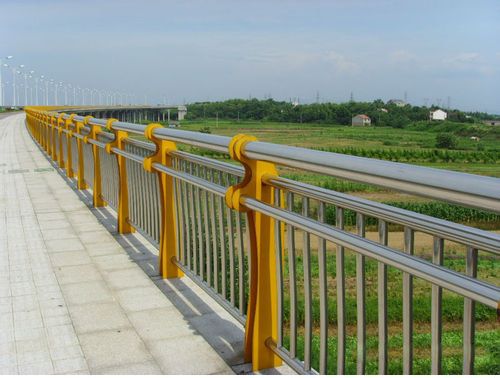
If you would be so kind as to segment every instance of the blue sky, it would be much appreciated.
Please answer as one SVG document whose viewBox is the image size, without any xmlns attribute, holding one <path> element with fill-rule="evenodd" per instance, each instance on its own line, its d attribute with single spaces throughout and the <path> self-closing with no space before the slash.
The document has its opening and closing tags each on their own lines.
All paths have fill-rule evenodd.
<svg viewBox="0 0 500 378">
<path fill-rule="evenodd" d="M 300 98 L 301 103 L 314 101 L 318 91 L 321 101 L 347 101 L 352 91 L 356 100 L 403 98 L 405 90 L 410 102 L 416 104 L 446 102 L 449 95 L 452 107 L 500 113 L 500 1 L 369 1 L 365 0 L 311 1 L 147 1 L 110 0 L 64 1 L 0 0 L 0 55 L 15 55 L 15 61 L 48 77 L 86 87 L 136 93 L 141 99 L 146 93 L 150 102 L 161 101 L 165 95 L 169 103 L 268 96 L 278 99 Z M 9 80 L 9 74 L 4 70 L 4 79 Z"/>
</svg>

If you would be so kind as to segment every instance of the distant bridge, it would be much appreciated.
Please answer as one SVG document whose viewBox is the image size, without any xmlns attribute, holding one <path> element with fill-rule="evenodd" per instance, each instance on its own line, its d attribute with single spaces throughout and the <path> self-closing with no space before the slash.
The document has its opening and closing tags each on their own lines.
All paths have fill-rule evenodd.
<svg viewBox="0 0 500 378">
<path fill-rule="evenodd" d="M 187 112 L 187 107 L 184 105 L 159 105 L 155 106 L 143 105 L 123 105 L 119 106 L 114 106 L 76 107 L 65 107 L 63 111 L 69 114 L 74 113 L 81 115 L 91 115 L 94 117 L 103 119 L 106 118 L 115 118 L 123 121 L 136 123 L 148 120 L 157 122 L 174 120 L 179 121 L 183 120 Z M 175 117 L 171 117 L 171 112 L 175 113 Z"/>
<path fill-rule="evenodd" d="M 9 164 L 0 190 L 8 194 L 0 220 L 14 223 L 9 232 L 0 235 L 0 241 L 9 247 L 10 265 L 16 258 L 16 246 L 30 244 L 32 235 L 40 233 L 53 253 L 49 260 L 55 268 L 80 262 L 88 267 L 75 267 L 63 275 L 55 271 L 59 283 L 83 280 L 81 287 L 60 285 L 70 305 L 95 300 L 106 302 L 115 297 L 132 325 L 98 306 L 70 311 L 70 324 L 74 324 L 90 372 L 101 372 L 103 366 L 111 366 L 107 371 L 144 372 L 148 361 L 151 371 L 200 373 L 244 371 L 244 363 L 251 363 L 251 371 L 278 367 L 284 363 L 299 373 L 346 373 L 354 361 L 357 374 L 367 373 L 367 290 L 377 286 L 377 371 L 386 375 L 390 364 L 388 339 L 388 298 L 399 295 L 402 314 L 402 374 L 412 374 L 414 363 L 414 279 L 430 283 L 431 347 L 429 373 L 440 374 L 443 370 L 443 288 L 463 299 L 463 374 L 474 373 L 477 302 L 496 312 L 500 302 L 500 287 L 477 278 L 479 250 L 496 258 L 500 253 L 500 235 L 281 177 L 279 166 L 369 184 L 500 214 L 500 179 L 260 142 L 251 136 L 239 135 L 232 138 L 127 122 L 131 112 L 154 111 L 148 108 L 56 108 L 28 107 L 25 114 L 29 132 L 49 160 L 115 237 L 91 226 L 93 217 L 59 193 L 67 193 L 54 178 L 42 184 L 35 171 L 48 168 L 38 158 L 25 167 L 26 155 L 37 153 L 23 131 L 16 131 L 16 138 L 7 139 L 15 126 L 0 127 L 1 150 Z M 465 247 L 465 273 L 443 266 L 448 241 Z M 52 232 L 21 222 L 35 210 L 38 221 L 56 219 L 65 208 L 72 227 L 56 223 Z M 418 231 L 432 236 L 434 241 L 431 259 L 417 254 L 414 237 Z M 389 224 L 404 228 L 404 248 L 389 246 Z M 94 321 L 106 329 L 116 329 L 114 322 L 124 321 L 128 337 L 102 330 L 95 336 L 88 330 Z M 402 293 L 390 292 L 389 268 L 402 273 Z M 356 330 L 347 328 L 349 295 L 356 296 Z M 195 154 L 197 147 L 224 154 L 238 165 Z M 168 340 L 164 337 L 187 325 L 203 336 L 203 341 L 186 332 Z M 366 220 L 377 219 L 378 240 L 367 239 Z M 377 262 L 377 282 L 366 282 L 367 261 Z M 124 360 L 101 349 L 119 338 L 114 354 L 123 345 Z M 347 230 L 344 223 L 347 212 L 356 213 L 355 230 Z M 348 275 L 345 260 L 348 255 L 355 255 L 355 276 Z M 355 357 L 347 354 L 349 340 L 355 339 Z M 118 369 L 131 355 L 140 362 Z M 165 295 L 161 295 L 137 266 L 141 267 Z M 120 250 L 113 249 L 117 240 L 136 265 Z M 186 285 L 204 300 L 186 295 Z M 72 238 L 85 246 L 78 248 L 64 238 Z M 25 288 L 12 282 L 12 294 Z M 15 174 L 25 174 L 25 183 L 14 179 Z M 177 144 L 194 147 L 188 152 L 177 148 Z M 45 282 L 37 272 L 34 285 Z M 169 314 L 156 308 L 175 307 Z M 113 274 L 124 263 L 127 271 Z M 19 299 L 17 307 L 30 306 Z M 334 222 L 326 217 L 334 210 Z M 34 206 L 23 203 L 28 197 Z M 184 314 L 184 325 L 177 312 Z M 147 142 L 134 138 L 141 135 Z"/>
</svg>

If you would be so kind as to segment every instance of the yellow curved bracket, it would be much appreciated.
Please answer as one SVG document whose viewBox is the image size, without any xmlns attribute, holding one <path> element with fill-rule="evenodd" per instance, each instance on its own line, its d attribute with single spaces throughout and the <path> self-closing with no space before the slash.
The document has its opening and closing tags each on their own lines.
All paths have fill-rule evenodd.
<svg viewBox="0 0 500 378">
<path fill-rule="evenodd" d="M 89 122 L 91 118 L 94 118 L 91 116 L 87 116 L 83 118 L 82 124 L 85 126 L 89 126 L 90 128 L 91 129 L 89 134 L 85 136 L 84 137 L 83 142 L 87 144 L 89 143 L 88 140 L 89 139 L 88 137 L 92 135 L 92 129 L 93 125 Z"/>
<path fill-rule="evenodd" d="M 250 241 L 250 255 L 251 277 L 245 333 L 245 358 L 247 362 L 252 361 L 252 367 L 253 371 L 279 366 L 283 361 L 267 346 L 266 341 L 270 338 L 276 341 L 278 333 L 276 255 L 275 231 L 276 223 L 274 219 L 264 214 L 250 210 L 241 204 L 241 196 L 253 198 L 268 204 L 274 204 L 274 189 L 265 184 L 265 179 L 277 175 L 275 164 L 247 158 L 244 153 L 246 145 L 257 140 L 255 137 L 240 134 L 235 136 L 229 144 L 229 153 L 231 158 L 241 163 L 245 169 L 245 174 L 242 181 L 227 190 L 225 196 L 226 205 L 231 209 L 247 213 L 249 237 Z"/>
<path fill-rule="evenodd" d="M 228 188 L 225 195 L 226 205 L 230 208 L 242 212 L 249 212 L 240 202 L 240 198 L 244 195 L 261 200 L 262 194 L 262 188 L 264 184 L 263 179 L 271 176 L 277 176 L 277 171 L 275 165 L 271 163 L 245 158 L 244 152 L 245 146 L 251 142 L 258 141 L 255 137 L 242 134 L 237 134 L 231 141 L 229 145 L 229 153 L 232 159 L 241 163 L 245 169 L 245 174 L 241 182 Z"/>
<path fill-rule="evenodd" d="M 112 133 L 116 136 L 115 137 L 114 141 L 110 142 L 105 145 L 105 150 L 107 154 L 111 154 L 112 152 L 112 148 L 118 147 L 120 143 L 121 145 L 122 140 L 128 136 L 128 133 L 122 131 L 116 131 L 112 129 L 112 125 L 113 123 L 118 121 L 118 119 L 111 118 L 107 120 L 105 128 L 107 129 L 105 130 Z"/>
<path fill-rule="evenodd" d="M 180 236 L 177 233 L 175 207 L 174 184 L 174 180 L 172 176 L 161 172 L 157 172 L 160 185 L 160 193 L 162 214 L 161 219 L 160 246 L 159 255 L 159 271 L 163 278 L 173 278 L 182 277 L 183 273 L 174 262 L 177 254 L 177 241 Z M 172 168 L 172 161 L 171 152 L 177 150 L 176 144 L 170 141 L 159 139 L 154 136 L 154 130 L 163 126 L 156 123 L 148 125 L 144 131 L 144 135 L 147 139 L 155 144 L 156 150 L 154 154 L 144 159 L 143 164 L 144 169 L 148 172 L 154 173 L 153 163 L 159 163 L 167 167 Z"/>
</svg>

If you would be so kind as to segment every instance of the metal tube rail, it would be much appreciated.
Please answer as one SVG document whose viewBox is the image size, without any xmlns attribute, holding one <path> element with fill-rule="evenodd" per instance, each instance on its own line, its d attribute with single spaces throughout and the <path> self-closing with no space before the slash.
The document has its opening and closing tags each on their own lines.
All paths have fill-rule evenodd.
<svg viewBox="0 0 500 378">
<path fill-rule="evenodd" d="M 447 171 L 447 179 L 443 181 L 442 170 L 380 160 L 312 150 L 304 148 L 281 145 L 263 142 L 250 142 L 245 147 L 244 155 L 251 159 L 262 160 L 290 167 L 333 176 L 345 179 L 388 188 L 423 196 L 500 213 L 500 187 L 498 179 L 490 177 Z M 227 137 L 188 131 L 168 129 L 156 129 L 153 134 L 157 138 L 209 149 L 216 152 L 227 153 L 231 138 Z M 116 121 L 111 125 L 112 129 L 125 131 L 137 134 L 143 134 L 146 126 L 132 123 Z M 94 118 L 90 118 L 89 123 L 105 125 L 107 121 Z M 75 121 L 82 121 L 85 117 L 75 116 Z M 70 115 L 65 115 L 62 119 L 67 119 Z"/>
<path fill-rule="evenodd" d="M 170 168 L 158 163 L 153 163 L 152 166 L 155 170 L 166 173 L 172 176 L 172 177 L 180 179 L 199 188 L 206 190 L 219 196 L 224 197 L 226 191 L 225 187 L 210 182 L 196 176 L 180 172 Z"/>
<path fill-rule="evenodd" d="M 441 266 L 435 265 L 413 255 L 409 255 L 349 233 L 300 215 L 265 204 L 257 200 L 242 195 L 242 204 L 253 210 L 258 211 L 339 245 L 405 272 L 463 296 L 496 309 L 500 302 L 500 289 L 492 285 L 486 283 L 452 271 Z"/>
<path fill-rule="evenodd" d="M 500 235 L 495 233 L 489 232 L 410 211 L 346 194 L 326 189 L 280 177 L 270 177 L 264 182 L 277 188 L 293 192 L 314 199 L 348 209 L 392 223 L 408 226 L 416 230 L 428 233 L 445 239 L 472 246 L 478 249 L 486 250 L 500 255 Z"/>
<path fill-rule="evenodd" d="M 443 177 L 443 170 L 373 159 L 312 150 L 304 148 L 280 145 L 263 142 L 250 142 L 245 147 L 244 153 L 247 158 L 265 161 L 294 168 L 335 176 L 340 178 L 388 188 L 423 196 L 500 213 L 500 180 L 496 178 L 457 172 L 446 171 L 446 178 Z"/>
</svg>

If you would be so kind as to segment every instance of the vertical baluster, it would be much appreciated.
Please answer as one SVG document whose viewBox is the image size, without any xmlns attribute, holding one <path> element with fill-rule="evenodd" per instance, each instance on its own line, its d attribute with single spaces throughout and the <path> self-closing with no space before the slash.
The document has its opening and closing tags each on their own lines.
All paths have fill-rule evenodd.
<svg viewBox="0 0 500 378">
<path fill-rule="evenodd" d="M 437 375 L 441 375 L 442 355 L 442 288 L 436 285 L 432 285 L 431 323 L 431 374 Z M 433 263 L 437 265 L 443 265 L 444 240 L 438 237 L 434 237 L 433 248 Z"/>
<path fill-rule="evenodd" d="M 200 188 L 196 186 L 195 188 L 196 196 L 196 213 L 198 236 L 198 257 L 199 265 L 198 274 L 203 280 L 204 276 L 204 245 L 203 240 L 202 217 L 202 194 Z M 200 166 L 196 163 L 196 172 L 195 176 L 200 178 Z"/>
<path fill-rule="evenodd" d="M 181 185 L 183 194 L 184 221 L 185 237 L 185 244 L 186 248 L 185 253 L 185 263 L 191 271 L 191 235 L 189 209 L 188 202 L 189 204 L 188 195 L 188 185 L 185 181 L 181 181 Z M 187 172 L 187 165 L 186 161 L 182 161 L 181 166 L 183 172 Z"/>
<path fill-rule="evenodd" d="M 306 371 L 311 370 L 311 358 L 312 336 L 312 299 L 311 276 L 311 269 L 310 234 L 304 230 L 303 237 L 303 258 L 304 280 L 304 291 L 305 313 L 304 320 L 305 324 L 304 347 L 304 367 Z M 302 205 L 302 212 L 303 216 L 308 217 L 309 215 L 309 198 L 303 196 Z"/>
<path fill-rule="evenodd" d="M 183 265 L 186 265 L 186 229 L 185 231 L 186 214 L 184 211 L 184 191 L 182 187 L 182 180 L 176 179 L 177 183 L 178 203 L 177 205 L 179 209 L 180 218 L 178 219 L 179 225 L 179 232 L 180 248 L 179 252 L 180 254 L 179 259 Z M 178 172 L 182 170 L 182 161 L 178 158 L 175 159 L 176 164 L 175 169 Z"/>
<path fill-rule="evenodd" d="M 215 205 L 215 194 L 210 192 L 210 200 L 209 204 L 210 212 L 211 232 L 212 240 L 212 256 L 213 274 L 214 288 L 217 293 L 218 291 L 218 275 L 219 277 L 218 268 L 218 257 L 217 234 L 216 222 Z M 210 181 L 215 184 L 215 171 L 211 168 L 210 175 Z"/>
<path fill-rule="evenodd" d="M 203 215 L 204 223 L 205 240 L 206 262 L 205 261 L 206 270 L 207 282 L 209 286 L 211 286 L 212 278 L 212 262 L 210 237 L 209 222 L 208 202 L 209 198 L 208 193 L 205 189 L 204 192 L 203 205 L 204 217 Z M 208 168 L 204 167 L 203 172 L 203 178 L 208 181 Z"/>
<path fill-rule="evenodd" d="M 328 297 L 327 274 L 326 243 L 325 239 L 319 238 L 318 241 L 318 255 L 319 275 L 320 307 L 320 358 L 319 373 L 323 375 L 327 373 L 328 343 Z M 318 212 L 318 220 L 323 223 L 325 222 L 325 204 L 320 201 Z"/>
<path fill-rule="evenodd" d="M 241 212 L 236 212 L 236 224 L 238 255 L 238 306 L 241 314 L 243 315 L 244 311 L 244 258 L 243 234 L 242 225 Z"/>
<path fill-rule="evenodd" d="M 338 327 L 337 336 L 337 374 L 341 375 L 345 374 L 346 337 L 345 314 L 345 276 L 344 247 L 337 244 L 336 251 L 336 275 L 337 297 L 337 323 Z M 336 227 L 340 229 L 344 229 L 344 208 L 336 207 Z"/>
<path fill-rule="evenodd" d="M 181 194 L 180 187 L 180 179 L 174 179 L 174 189 L 175 203 L 175 207 L 177 234 L 177 259 L 183 262 L 184 251 L 183 244 L 184 239 L 183 228 L 183 224 L 184 220 L 182 216 Z M 173 162 L 173 169 L 179 172 L 179 159 L 174 157 Z"/>
<path fill-rule="evenodd" d="M 475 302 L 468 298 L 464 298 L 464 314 L 463 325 L 464 329 L 463 334 L 463 374 L 469 375 L 474 374 L 475 344 Z M 477 276 L 478 250 L 472 247 L 467 247 L 466 266 L 465 274 L 476 279 Z"/>
<path fill-rule="evenodd" d="M 357 310 L 357 374 L 360 375 L 365 374 L 366 360 L 366 317 L 365 294 L 365 286 L 366 282 L 365 277 L 365 257 L 358 253 L 356 256 L 356 288 Z M 365 219 L 363 214 L 357 212 L 356 217 L 356 229 L 358 236 L 365 238 Z"/>
<path fill-rule="evenodd" d="M 224 199 L 219 197 L 218 200 L 218 210 L 219 230 L 220 234 L 221 266 L 221 278 L 222 294 L 225 300 L 227 298 L 227 294 L 226 281 L 227 278 L 226 273 L 226 236 L 224 224 L 224 210 L 225 206 Z M 224 186 L 223 177 L 221 171 L 218 172 L 217 182 L 219 185 Z"/>
<path fill-rule="evenodd" d="M 387 375 L 388 355 L 388 338 L 387 315 L 387 266 L 383 263 L 379 262 L 378 265 L 378 329 L 379 336 L 378 353 L 378 371 L 380 375 Z M 388 245 L 388 226 L 386 222 L 382 220 L 378 221 L 379 242 L 384 245 Z"/>
<path fill-rule="evenodd" d="M 407 375 L 412 374 L 413 366 L 413 277 L 407 273 L 403 273 L 403 374 Z M 414 231 L 408 227 L 404 227 L 404 251 L 409 254 L 414 254 Z"/>
<path fill-rule="evenodd" d="M 297 331 L 297 297 L 296 274 L 295 240 L 295 233 L 293 225 L 288 224 L 286 225 L 287 239 L 288 260 L 289 268 L 290 303 L 290 348 L 289 350 L 291 359 L 296 357 Z M 293 213 L 294 197 L 293 193 L 289 192 L 287 194 L 287 209 Z"/>
<path fill-rule="evenodd" d="M 192 254 L 192 271 L 196 274 L 198 270 L 197 267 L 198 266 L 197 261 L 197 256 L 198 252 L 196 234 L 196 226 L 195 209 L 196 201 L 195 203 L 194 189 L 193 185 L 189 184 L 190 200 L 190 210 L 191 220 Z M 189 161 L 189 174 L 193 176 L 193 163 Z"/>
<path fill-rule="evenodd" d="M 227 208 L 227 225 L 228 229 L 229 249 L 229 264 L 230 274 L 229 272 L 230 301 L 233 306 L 235 306 L 235 277 L 234 266 L 235 262 L 234 243 L 233 217 L 233 213 L 231 209 Z"/>
<path fill-rule="evenodd" d="M 278 301 L 277 305 L 278 309 L 277 313 L 278 317 L 278 331 L 277 346 L 282 348 L 283 340 L 283 257 L 283 250 L 281 234 L 281 222 L 276 219 L 275 222 L 275 232 L 276 254 L 276 259 L 277 290 L 277 297 Z M 274 204 L 277 208 L 281 207 L 281 191 L 275 188 L 274 195 L 275 193 Z"/>
</svg>

